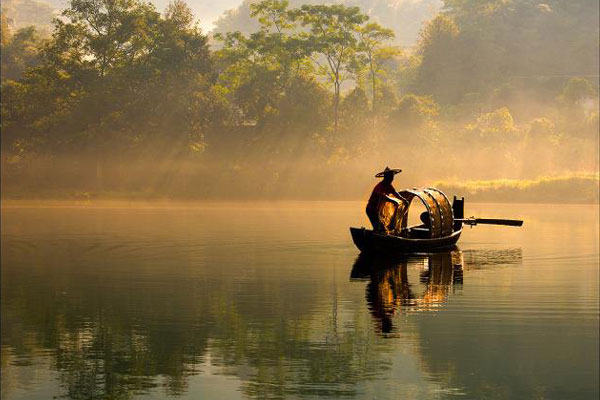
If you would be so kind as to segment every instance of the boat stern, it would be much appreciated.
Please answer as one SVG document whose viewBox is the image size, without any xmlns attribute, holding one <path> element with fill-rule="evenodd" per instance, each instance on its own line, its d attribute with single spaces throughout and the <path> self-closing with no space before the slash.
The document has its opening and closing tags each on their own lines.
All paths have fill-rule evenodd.
<svg viewBox="0 0 600 400">
<path fill-rule="evenodd" d="M 367 234 L 367 229 L 363 227 L 359 228 L 354 227 L 350 227 L 350 232 L 354 243 L 359 250 L 364 251 Z"/>
</svg>

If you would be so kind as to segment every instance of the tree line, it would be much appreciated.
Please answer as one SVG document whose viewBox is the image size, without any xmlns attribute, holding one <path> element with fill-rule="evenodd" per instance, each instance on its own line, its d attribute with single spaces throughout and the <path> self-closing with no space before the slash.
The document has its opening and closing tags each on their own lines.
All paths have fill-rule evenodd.
<svg viewBox="0 0 600 400">
<path fill-rule="evenodd" d="M 493 160 L 496 165 L 519 164 L 518 168 L 498 168 L 498 173 L 529 176 L 567 171 L 597 171 L 599 165 L 591 148 L 597 141 L 598 26 L 592 11 L 599 7 L 592 1 L 554 2 L 445 0 L 442 12 L 424 25 L 414 50 L 393 46 L 394 32 L 375 22 L 356 6 L 307 4 L 292 8 L 286 0 L 266 0 L 250 4 L 251 14 L 260 28 L 250 35 L 235 31 L 210 36 L 201 32 L 189 7 L 182 0 L 175 0 L 161 13 L 152 4 L 137 0 L 73 0 L 55 21 L 51 36 L 42 36 L 31 26 L 13 32 L 2 14 L 2 170 L 6 186 L 32 191 L 46 187 L 85 191 L 146 191 L 211 196 L 224 192 L 213 178 L 266 194 L 303 170 L 305 175 L 294 186 L 320 185 L 328 190 L 343 190 L 322 176 L 339 177 L 339 170 L 399 159 L 422 171 L 421 178 L 436 172 L 436 179 L 469 172 L 468 162 Z M 538 153 L 534 162 L 524 155 Z M 257 188 L 250 181 L 264 185 Z"/>
</svg>

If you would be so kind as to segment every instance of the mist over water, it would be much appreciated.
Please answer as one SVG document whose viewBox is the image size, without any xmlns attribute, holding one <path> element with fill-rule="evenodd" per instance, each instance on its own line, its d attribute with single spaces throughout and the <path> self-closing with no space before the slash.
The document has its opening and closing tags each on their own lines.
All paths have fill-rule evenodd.
<svg viewBox="0 0 600 400">
<path fill-rule="evenodd" d="M 556 398 L 589 399 L 598 397 L 598 210 L 596 206 L 466 204 L 467 215 L 523 218 L 523 228 L 480 226 L 464 231 L 457 251 L 404 258 L 360 258 L 346 228 L 368 224 L 360 202 L 232 203 L 105 203 L 19 203 L 2 207 L 2 397 L 8 399 L 44 399 L 50 396 L 132 398 L 284 398 L 452 398 Z"/>
</svg>

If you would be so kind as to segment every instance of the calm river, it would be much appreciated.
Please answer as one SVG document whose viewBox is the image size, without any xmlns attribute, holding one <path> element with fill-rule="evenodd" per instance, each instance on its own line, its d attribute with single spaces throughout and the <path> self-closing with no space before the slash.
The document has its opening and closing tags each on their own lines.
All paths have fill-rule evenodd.
<svg viewBox="0 0 600 400">
<path fill-rule="evenodd" d="M 465 230 L 456 251 L 401 259 L 360 259 L 347 227 L 367 224 L 362 202 L 240 203 L 232 204 L 128 205 L 109 203 L 90 205 L 8 203 L 2 208 L 1 281 L 1 395 L 3 400 L 68 398 L 79 399 L 179 398 L 194 399 L 280 398 L 435 399 L 597 399 L 599 394 L 599 231 L 597 206 L 467 204 L 466 215 L 525 219 L 523 228 L 480 226 Z"/>
</svg>

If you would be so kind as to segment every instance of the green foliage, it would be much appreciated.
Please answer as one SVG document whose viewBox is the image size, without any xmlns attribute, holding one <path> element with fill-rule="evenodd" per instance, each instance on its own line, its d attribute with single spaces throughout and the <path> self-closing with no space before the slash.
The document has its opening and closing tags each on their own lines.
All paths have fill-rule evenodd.
<svg viewBox="0 0 600 400">
<path fill-rule="evenodd" d="M 364 128 L 364 126 L 369 120 L 369 100 L 364 90 L 359 87 L 356 87 L 343 98 L 340 106 L 342 119 L 345 126 L 350 130 Z"/>
<path fill-rule="evenodd" d="M 598 22 L 599 2 L 592 0 L 578 0 L 568 1 L 550 0 L 543 3 L 527 0 L 506 1 L 502 0 L 445 0 L 443 13 L 430 22 L 422 33 L 419 46 L 423 59 L 415 89 L 421 93 L 433 95 L 436 100 L 446 104 L 457 104 L 468 94 L 478 94 L 483 100 L 495 89 L 505 84 L 515 84 L 523 91 L 538 93 L 540 80 L 564 82 L 572 76 L 596 76 L 599 68 Z"/>
<path fill-rule="evenodd" d="M 464 78 L 460 76 L 460 59 L 457 55 L 457 40 L 459 33 L 458 27 L 450 17 L 440 14 L 426 25 L 422 32 L 418 48 L 418 52 L 421 58 L 421 63 L 418 69 L 415 86 L 420 93 L 433 95 L 436 100 L 445 103 L 454 103 L 460 100 Z"/>
<path fill-rule="evenodd" d="M 259 125 L 268 115 L 277 113 L 277 103 L 294 76 L 311 75 L 314 71 L 333 86 L 333 129 L 337 132 L 342 83 L 353 76 L 359 80 L 364 71 L 368 71 L 372 92 L 377 93 L 377 83 L 383 73 L 383 64 L 398 54 L 397 49 L 382 45 L 393 38 L 393 32 L 375 23 L 367 23 L 368 19 L 358 8 L 339 5 L 305 5 L 296 9 L 288 9 L 288 1 L 266 0 L 250 6 L 252 16 L 257 18 L 260 24 L 258 31 L 247 36 L 239 32 L 215 35 L 224 45 L 216 54 L 225 68 L 221 81 L 233 97 L 235 103 L 249 122 Z M 374 108 L 375 98 L 372 94 L 372 103 Z"/>
<path fill-rule="evenodd" d="M 7 79 L 16 80 L 21 77 L 26 68 L 33 66 L 39 63 L 39 53 L 43 40 L 36 30 L 33 26 L 22 28 L 13 33 L 11 31 L 6 20 L 2 13 L 2 42 L 0 52 L 2 54 L 1 61 L 2 76 L 1 77 L 3 81 Z"/>
<path fill-rule="evenodd" d="M 325 59 L 324 66 L 316 57 L 315 62 L 318 66 L 318 71 L 333 85 L 334 91 L 333 103 L 334 107 L 334 131 L 337 132 L 341 84 L 349 77 L 357 48 L 358 40 L 356 34 L 362 24 L 368 20 L 367 16 L 361 13 L 359 7 L 348 7 L 341 5 L 304 5 L 300 8 L 295 10 L 291 13 L 292 17 L 309 30 L 301 35 L 313 52 Z"/>
<path fill-rule="evenodd" d="M 9 26 L 8 20 L 6 17 L 5 13 L 0 13 L 1 31 L 0 39 L 1 43 L 2 46 L 6 46 L 10 41 L 11 34 L 11 30 Z"/>
<path fill-rule="evenodd" d="M 422 128 L 426 124 L 431 121 L 439 114 L 439 109 L 436 103 L 429 97 L 417 96 L 413 94 L 409 94 L 404 96 L 400 99 L 397 108 L 391 113 L 391 120 L 394 125 L 398 127 L 405 127 L 410 129 L 415 128 Z"/>
<path fill-rule="evenodd" d="M 278 104 L 278 113 L 276 121 L 279 126 L 284 126 L 286 131 L 292 133 L 297 137 L 302 136 L 325 132 L 330 122 L 329 114 L 330 104 L 330 96 L 328 91 L 313 78 L 307 77 L 301 75 L 294 78 L 287 89 L 285 95 Z"/>
<path fill-rule="evenodd" d="M 358 28 L 359 40 L 355 66 L 356 73 L 359 77 L 366 69 L 369 78 L 372 100 L 372 110 L 373 114 L 377 114 L 377 103 L 379 99 L 379 91 L 378 86 L 382 79 L 386 75 L 385 64 L 402 54 L 399 48 L 392 46 L 386 46 L 384 43 L 389 41 L 394 38 L 394 34 L 392 30 L 384 28 L 376 23 L 369 23 Z"/>
<path fill-rule="evenodd" d="M 391 113 L 393 109 L 397 106 L 398 100 L 395 92 L 391 86 L 387 85 L 379 85 L 372 102 L 378 106 L 374 111 L 375 117 L 379 117 L 382 119 L 386 119 Z"/>
<path fill-rule="evenodd" d="M 168 143 L 172 152 L 184 152 L 202 149 L 206 129 L 218 114 L 218 101 L 214 101 L 211 87 L 211 65 L 206 37 L 193 25 L 191 12 L 184 3 L 177 1 L 171 4 L 162 16 L 151 5 L 132 0 L 73 0 L 70 8 L 64 11 L 62 19 L 57 20 L 52 39 L 43 47 L 41 64 L 29 69 L 19 85 L 4 86 L 10 101 L 3 104 L 3 115 L 7 116 L 3 129 L 3 140 L 11 140 L 7 148 L 19 145 L 23 138 L 28 138 L 33 154 L 41 152 L 69 153 L 75 151 L 86 152 L 97 160 L 97 170 L 101 171 L 104 164 L 134 148 L 143 148 L 150 144 Z"/>
<path fill-rule="evenodd" d="M 288 15 L 287 2 L 269 0 L 253 5 L 253 13 L 261 22 L 261 29 L 247 37 L 238 32 L 234 32 L 216 36 L 223 44 L 222 48 L 215 54 L 223 71 L 220 77 L 220 83 L 229 95 L 231 103 L 241 111 L 244 122 L 261 125 L 269 115 L 278 114 L 278 103 L 298 77 L 305 76 L 311 69 L 308 59 L 310 51 L 302 39 L 294 33 L 295 25 Z"/>
<path fill-rule="evenodd" d="M 502 142 L 509 139 L 513 139 L 518 133 L 518 130 L 515 125 L 514 120 L 510 112 L 506 107 L 502 107 L 502 108 L 480 115 L 477 119 L 475 123 L 467 126 L 467 131 L 470 131 L 477 135 L 481 138 L 489 141 L 492 139 L 498 142 Z"/>
<path fill-rule="evenodd" d="M 251 13 L 251 17 L 257 18 L 261 26 L 261 30 L 267 30 L 273 27 L 280 35 L 285 30 L 294 28 L 294 26 L 290 19 L 288 10 L 289 2 L 286 0 L 266 0 L 250 5 Z"/>
</svg>

